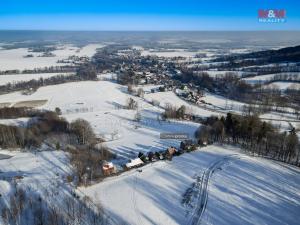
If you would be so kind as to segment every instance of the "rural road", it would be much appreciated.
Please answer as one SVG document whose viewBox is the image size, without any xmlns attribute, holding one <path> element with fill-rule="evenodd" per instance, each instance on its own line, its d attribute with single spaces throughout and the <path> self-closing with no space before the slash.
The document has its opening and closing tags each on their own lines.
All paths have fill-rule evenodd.
<svg viewBox="0 0 300 225">
<path fill-rule="evenodd" d="M 201 179 L 198 180 L 196 186 L 197 184 L 198 189 L 197 198 L 197 206 L 193 213 L 190 222 L 187 224 L 192 225 L 199 225 L 201 222 L 202 215 L 203 215 L 206 208 L 208 197 L 208 187 L 209 181 L 212 175 L 215 171 L 219 169 L 225 164 L 230 161 L 234 159 L 238 159 L 240 158 L 236 155 L 232 155 L 228 156 L 225 156 L 218 160 L 213 162 L 203 173 Z"/>
</svg>

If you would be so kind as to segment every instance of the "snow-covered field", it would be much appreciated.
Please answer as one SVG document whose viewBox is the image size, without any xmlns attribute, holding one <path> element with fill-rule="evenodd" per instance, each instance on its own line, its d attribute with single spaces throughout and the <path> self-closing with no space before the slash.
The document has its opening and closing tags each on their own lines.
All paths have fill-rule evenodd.
<svg viewBox="0 0 300 225">
<path fill-rule="evenodd" d="M 74 55 L 79 56 L 85 56 L 92 57 L 95 53 L 97 48 L 103 47 L 103 44 L 90 44 L 82 48 L 80 48 L 70 45 L 59 46 L 61 47 L 59 49 L 52 52 L 55 56 L 53 57 L 37 57 L 43 53 L 29 52 L 27 48 L 22 48 L 6 50 L 7 49 L 0 49 L 0 70 L 12 70 L 19 69 L 17 70 L 31 69 L 47 67 L 54 66 L 66 65 L 62 63 L 57 63 L 58 60 L 66 59 L 70 56 Z M 34 57 L 25 58 L 23 57 L 31 53 Z"/>
<path fill-rule="evenodd" d="M 248 83 L 253 84 L 260 83 L 261 81 L 261 83 L 267 80 L 269 80 L 273 78 L 275 74 L 268 74 L 266 75 L 261 75 L 247 78 L 243 78 L 243 80 L 244 80 Z"/>
<path fill-rule="evenodd" d="M 250 72 L 236 71 L 227 71 L 211 70 L 205 70 L 207 71 L 202 71 L 208 73 L 210 77 L 211 76 L 212 77 L 223 76 L 227 73 L 231 73 L 235 74 L 239 76 L 243 76 L 242 75 L 247 73 L 248 75 L 249 73 Z"/>
<path fill-rule="evenodd" d="M 224 109 L 228 109 L 237 111 L 241 111 L 243 106 L 244 106 L 244 103 L 228 99 L 222 96 L 217 95 L 209 93 L 205 93 L 205 95 L 202 99 L 207 103 L 209 103 L 217 107 Z"/>
<path fill-rule="evenodd" d="M 124 108 L 128 99 L 133 96 L 127 94 L 127 88 L 112 81 L 86 81 L 67 83 L 58 85 L 41 87 L 37 91 L 30 95 L 23 95 L 19 92 L 10 93 L 0 96 L 0 103 L 4 103 L 8 102 L 12 105 L 22 101 L 44 100 L 47 102 L 38 108 L 53 110 L 57 107 L 61 109 L 64 117 L 70 121 L 80 118 L 88 120 L 92 125 L 96 134 L 108 141 L 107 146 L 124 158 L 134 158 L 139 151 L 143 152 L 161 150 L 171 145 L 178 146 L 179 140 L 161 140 L 158 135 L 163 132 L 187 132 L 192 138 L 194 132 L 199 125 L 191 122 L 177 121 L 163 122 L 158 120 L 159 116 L 163 111 L 163 107 L 168 103 L 179 107 L 184 104 L 189 112 L 201 116 L 222 115 L 206 108 L 192 105 L 181 99 L 173 92 L 164 92 L 150 93 L 151 88 L 156 87 L 152 85 L 140 86 L 146 90 L 145 99 L 136 97 L 132 97 L 137 101 L 139 106 L 138 110 L 128 110 Z M 243 103 L 229 100 L 219 96 L 206 93 L 204 101 L 213 105 L 208 107 L 226 108 L 229 110 L 241 110 Z M 27 120 L 11 119 L 13 120 L 2 120 L 0 123 L 24 126 Z M 141 115 L 141 123 L 133 121 L 138 111 Z M 154 100 L 158 101 L 160 106 L 154 106 L 150 104 Z"/>
<path fill-rule="evenodd" d="M 114 83 L 106 81 L 100 81 L 96 82 L 92 81 L 88 81 L 84 82 L 75 82 L 56 85 L 41 87 L 36 92 L 31 95 L 23 95 L 19 92 L 15 92 L 8 94 L 0 95 L 0 102 L 14 102 L 45 99 L 49 101 L 42 108 L 53 110 L 57 107 L 61 108 L 63 113 L 69 113 L 74 112 L 78 109 L 87 108 L 95 111 L 100 110 L 104 111 L 106 110 L 110 110 L 115 108 L 114 103 L 109 101 L 112 97 L 115 103 L 124 104 L 126 100 L 126 95 L 120 91 L 121 87 Z"/>
<path fill-rule="evenodd" d="M 195 56 L 198 52 L 192 52 L 186 51 L 183 49 L 172 49 L 168 51 L 157 51 L 154 49 L 152 50 L 143 50 L 141 53 L 142 56 L 153 55 L 160 57 L 191 57 Z"/>
<path fill-rule="evenodd" d="M 108 141 L 106 145 L 123 158 L 134 158 L 139 151 L 145 152 L 150 151 L 163 150 L 171 145 L 179 146 L 179 140 L 172 140 L 160 139 L 160 133 L 165 132 L 183 132 L 187 133 L 192 137 L 199 124 L 191 122 L 179 121 L 175 121 L 165 122 L 158 120 L 159 116 L 163 111 L 162 108 L 153 106 L 149 103 L 140 98 L 132 96 L 126 93 L 126 87 L 110 81 L 86 81 L 84 82 L 76 82 L 44 87 L 39 88 L 36 92 L 29 96 L 23 95 L 17 92 L 3 95 L 0 96 L 0 102 L 14 102 L 45 99 L 47 102 L 38 108 L 54 110 L 58 106 L 62 111 L 63 117 L 70 121 L 80 118 L 85 119 L 91 123 L 96 134 Z M 162 100 L 167 97 L 169 102 L 175 105 L 188 104 L 177 97 L 174 93 L 170 92 L 169 97 L 164 95 L 169 93 L 165 93 L 145 94 L 146 99 L 152 98 L 152 94 Z M 133 98 L 137 101 L 139 106 L 138 111 L 141 115 L 141 122 L 138 123 L 134 121 L 137 110 L 128 110 L 124 108 L 129 97 Z M 195 107 L 201 115 L 209 115 L 211 112 Z M 165 103 L 161 100 L 163 107 Z M 3 123 L 7 124 L 7 119 Z M 11 123 L 15 120 L 10 120 Z"/>
<path fill-rule="evenodd" d="M 186 153 L 169 161 L 161 161 L 149 164 L 139 170 L 135 169 L 104 180 L 87 188 L 82 187 L 77 190 L 79 194 L 89 196 L 95 204 L 100 204 L 107 215 L 120 224 L 181 224 L 216 224 L 229 225 L 252 224 L 293 225 L 299 224 L 300 216 L 300 169 L 269 160 L 247 156 L 240 149 L 227 146 L 212 145 L 190 153 Z M 0 104 L 10 106 L 25 101 L 45 101 L 36 108 L 52 110 L 59 106 L 63 117 L 70 121 L 80 118 L 89 121 L 97 136 L 103 138 L 107 147 L 118 156 L 113 162 L 118 166 L 137 156 L 139 152 L 159 151 L 171 146 L 179 146 L 181 140 L 160 139 L 160 133 L 187 133 L 191 139 L 200 125 L 194 122 L 176 120 L 162 121 L 160 117 L 167 103 L 179 107 L 185 105 L 188 112 L 203 117 L 224 115 L 229 110 L 241 112 L 243 103 L 229 100 L 221 96 L 208 93 L 202 98 L 206 103 L 199 107 L 181 99 L 173 91 L 151 93 L 151 88 L 157 88 L 157 85 L 141 85 L 137 88 L 143 88 L 145 92 L 144 98 L 128 95 L 126 86 L 119 85 L 113 81 L 114 74 L 98 74 L 99 81 L 88 81 L 74 82 L 42 87 L 30 95 L 23 95 L 19 92 L 0 95 Z M 14 188 L 13 184 L 16 179 L 19 185 L 43 196 L 43 200 L 61 207 L 60 202 L 66 194 L 70 194 L 72 188 L 65 178 L 73 172 L 66 151 L 49 151 L 48 147 L 43 145 L 40 152 L 12 152 L 0 149 L 0 203 L 8 204 Z M 0 70 L 18 69 L 20 70 L 62 65 L 57 60 L 65 59 L 72 55 L 91 57 L 102 44 L 90 44 L 80 49 L 71 45 L 63 45 L 61 49 L 54 51 L 55 57 L 36 57 L 42 53 L 32 53 L 24 48 L 8 50 L 0 49 Z M 59 75 L 56 72 L 46 74 L 21 74 L 0 76 L 0 83 L 4 84 Z M 179 49 L 172 51 L 145 50 L 138 46 L 134 47 L 142 51 L 142 55 L 154 55 L 166 57 L 184 56 L 191 59 L 198 52 L 190 52 Z M 282 130 L 290 130 L 289 122 L 280 120 L 296 120 L 293 116 L 269 113 L 261 115 L 261 119 L 270 120 Z M 16 119 L 0 119 L 0 124 L 25 126 L 30 118 L 18 118 Z M 251 84 L 271 78 L 274 74 L 244 79 Z M 138 110 L 126 110 L 126 105 L 129 98 L 133 98 L 138 104 Z M 208 71 L 212 77 L 227 71 Z M 246 49 L 236 49 L 231 52 L 238 53 L 246 51 Z M 26 54 L 33 54 L 35 57 L 23 58 Z M 154 100 L 160 104 L 155 106 L 150 103 Z M 282 89 L 287 87 L 279 82 Z M 139 113 L 140 121 L 135 120 Z M 293 127 L 300 123 L 292 122 Z"/>
<path fill-rule="evenodd" d="M 279 113 L 275 112 L 271 112 L 269 113 L 265 113 L 260 115 L 261 118 L 269 119 L 274 120 L 297 120 L 297 116 L 295 114 Z"/>
<path fill-rule="evenodd" d="M 100 48 L 102 48 L 106 45 L 100 44 L 89 44 L 81 48 L 76 48 L 78 49 L 74 48 L 76 49 L 76 54 L 74 55 L 81 56 L 86 56 L 90 57 L 94 55 L 95 54 L 97 49 Z"/>
<path fill-rule="evenodd" d="M 297 118 L 295 114 L 285 114 L 273 112 L 272 113 L 268 113 L 262 114 L 260 116 L 261 119 L 266 121 L 272 124 L 281 131 L 284 132 L 290 132 L 293 127 L 297 129 L 300 127 L 300 122 Z"/>
<path fill-rule="evenodd" d="M 300 73 L 296 72 L 284 72 L 282 73 L 268 74 L 264 75 L 260 75 L 247 78 L 243 78 L 246 82 L 251 84 L 262 83 L 266 81 L 271 80 L 274 76 L 285 75 L 290 75 L 300 78 Z M 280 87 L 280 85 L 283 85 L 280 83 L 286 83 L 284 82 L 278 82 Z M 277 83 L 276 81 L 275 83 Z"/>
<path fill-rule="evenodd" d="M 290 88 L 296 89 L 300 89 L 300 83 L 288 82 L 273 82 L 269 84 L 264 86 L 266 88 L 278 89 L 282 91 L 287 89 Z"/>
<path fill-rule="evenodd" d="M 144 96 L 149 101 L 155 100 L 160 102 L 160 106 L 164 107 L 168 103 L 178 107 L 182 105 L 186 106 L 187 112 L 196 115 L 204 117 L 208 117 L 212 115 L 219 116 L 224 115 L 227 111 L 225 110 L 233 111 L 239 114 L 243 109 L 244 103 L 228 99 L 224 97 L 206 92 L 204 97 L 200 98 L 209 104 L 202 104 L 199 106 L 191 104 L 177 96 L 174 92 L 170 91 L 163 92 L 151 93 Z"/>
<path fill-rule="evenodd" d="M 239 49 L 230 49 L 229 53 L 230 51 L 230 53 L 239 54 L 247 53 L 251 52 L 251 49 L 243 48 Z"/>
<path fill-rule="evenodd" d="M 4 75 L 0 75 L 0 84 L 3 85 L 10 83 L 14 83 L 22 81 L 26 81 L 33 80 L 31 79 L 37 80 L 41 78 L 48 78 L 59 75 L 63 75 L 65 76 L 73 74 L 71 73 L 39 73 L 35 74 L 20 74 Z"/>
<path fill-rule="evenodd" d="M 218 115 L 218 113 L 215 113 L 196 106 L 192 105 L 185 101 L 179 98 L 174 92 L 170 91 L 166 92 L 163 92 L 153 93 L 145 95 L 145 98 L 149 101 L 155 100 L 159 102 L 160 102 L 160 106 L 165 107 L 166 104 L 171 104 L 177 107 L 179 107 L 183 105 L 186 106 L 187 112 L 195 114 L 200 116 L 207 117 L 211 115 Z"/>
<path fill-rule="evenodd" d="M 96 202 L 100 202 L 104 207 L 106 211 L 118 219 L 121 224 L 192 224 L 192 221 L 201 221 L 201 224 L 226 224 L 230 225 L 251 224 L 270 224 L 274 225 L 289 224 L 298 224 L 300 203 L 300 170 L 293 167 L 279 164 L 279 163 L 259 158 L 254 158 L 244 155 L 237 150 L 224 146 L 209 146 L 195 152 L 176 157 L 170 162 L 159 162 L 142 167 L 142 173 L 135 170 L 125 173 L 117 177 L 108 178 L 103 182 L 81 190 Z M 194 213 L 200 203 L 197 199 L 198 188 L 201 181 L 202 174 L 213 164 L 224 159 L 224 164 L 215 169 L 208 181 L 207 194 L 207 201 L 201 217 Z"/>
</svg>

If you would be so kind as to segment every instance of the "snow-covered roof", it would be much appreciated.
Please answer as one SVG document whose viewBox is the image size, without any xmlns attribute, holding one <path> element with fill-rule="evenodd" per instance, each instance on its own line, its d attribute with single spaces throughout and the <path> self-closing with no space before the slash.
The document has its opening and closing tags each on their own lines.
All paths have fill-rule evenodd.
<svg viewBox="0 0 300 225">
<path fill-rule="evenodd" d="M 180 95 L 186 93 L 186 90 L 182 90 L 177 88 L 176 90 L 175 88 L 175 93 Z"/>
<path fill-rule="evenodd" d="M 104 162 L 102 168 L 105 170 L 109 169 L 114 168 L 114 164 L 111 162 Z"/>
<path fill-rule="evenodd" d="M 103 169 L 110 169 L 114 167 L 113 163 L 111 162 L 105 162 L 107 163 L 103 164 Z"/>
<path fill-rule="evenodd" d="M 129 163 L 126 163 L 126 167 L 128 168 L 141 165 L 145 163 L 139 158 L 134 158 L 136 159 L 132 159 Z"/>
</svg>

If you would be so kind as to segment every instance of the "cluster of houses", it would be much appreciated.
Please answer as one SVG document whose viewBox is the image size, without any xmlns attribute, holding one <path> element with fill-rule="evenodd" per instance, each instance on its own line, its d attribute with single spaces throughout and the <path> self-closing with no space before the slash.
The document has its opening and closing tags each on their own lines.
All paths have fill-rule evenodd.
<svg viewBox="0 0 300 225">
<path fill-rule="evenodd" d="M 71 56 L 70 56 L 66 59 L 62 59 L 57 61 L 57 63 L 69 64 L 78 65 L 88 62 L 90 60 L 89 57 L 85 56 L 79 56 L 73 55 Z"/>
<path fill-rule="evenodd" d="M 154 88 L 151 89 L 151 93 L 162 92 L 168 91 L 172 91 L 173 90 L 175 86 L 173 84 L 167 83 L 169 84 L 163 84 L 165 85 Z"/>
<path fill-rule="evenodd" d="M 131 78 L 133 81 L 134 79 L 136 85 L 143 85 L 147 84 L 162 85 L 171 84 L 175 81 L 169 78 L 174 75 L 173 73 L 167 70 L 160 69 L 156 68 L 154 69 L 150 69 L 151 67 L 144 68 L 144 66 L 140 65 L 130 64 L 132 65 L 122 65 L 122 67 L 114 72 L 119 76 L 120 76 L 129 72 L 127 71 L 132 71 Z"/>
<path fill-rule="evenodd" d="M 131 72 L 132 79 L 136 81 L 136 85 L 151 84 L 159 85 L 163 85 L 171 81 L 172 81 L 171 77 L 177 75 L 182 72 L 176 68 L 173 61 L 169 59 L 157 57 L 158 56 L 142 56 L 140 51 L 133 49 L 120 49 L 117 54 L 118 59 L 130 60 L 130 63 L 124 63 L 118 68 L 114 72 L 119 75 L 132 71 Z"/>
<path fill-rule="evenodd" d="M 149 152 L 145 154 L 141 152 L 139 153 L 137 158 L 131 160 L 127 163 L 124 165 L 124 169 L 127 170 L 134 168 L 136 168 L 142 166 L 147 163 L 162 160 L 168 159 L 166 160 L 171 160 L 174 155 L 179 155 L 183 153 L 183 151 L 181 150 L 176 149 L 175 147 L 171 146 L 164 151 L 154 152 Z"/>
<path fill-rule="evenodd" d="M 141 152 L 139 152 L 138 157 L 130 160 L 123 166 L 125 171 L 135 168 L 138 168 L 148 163 L 149 163 L 161 160 L 172 160 L 173 156 L 178 156 L 186 152 L 188 152 L 195 151 L 199 146 L 199 144 L 194 142 L 193 140 L 185 140 L 180 143 L 180 148 L 178 149 L 174 147 L 173 146 L 169 147 L 165 150 L 154 152 L 149 152 L 145 154 Z M 116 167 L 114 166 L 112 162 L 109 162 L 105 161 L 102 165 L 102 171 L 104 176 L 109 176 L 117 173 Z M 201 143 L 201 146 L 205 146 L 208 144 L 206 143 Z"/>
<path fill-rule="evenodd" d="M 203 92 L 195 91 L 194 89 L 190 89 L 187 85 L 184 85 L 184 86 L 179 89 L 180 88 L 175 89 L 175 94 L 184 99 L 195 104 L 205 104 L 205 101 L 202 99 L 200 99 L 204 96 Z"/>
</svg>

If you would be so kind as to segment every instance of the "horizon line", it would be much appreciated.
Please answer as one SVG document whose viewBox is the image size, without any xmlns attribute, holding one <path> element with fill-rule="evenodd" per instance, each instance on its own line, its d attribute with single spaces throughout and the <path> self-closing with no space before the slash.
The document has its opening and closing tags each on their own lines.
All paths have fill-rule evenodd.
<svg viewBox="0 0 300 225">
<path fill-rule="evenodd" d="M 275 30 L 277 29 L 271 30 L 78 30 L 58 29 L 11 29 L 1 29 L 0 27 L 0 32 L 3 31 L 39 31 L 60 32 L 58 31 L 67 32 L 288 32 L 286 31 L 293 32 L 300 32 L 300 28 L 299 30 L 291 29 L 281 29 Z"/>
</svg>

